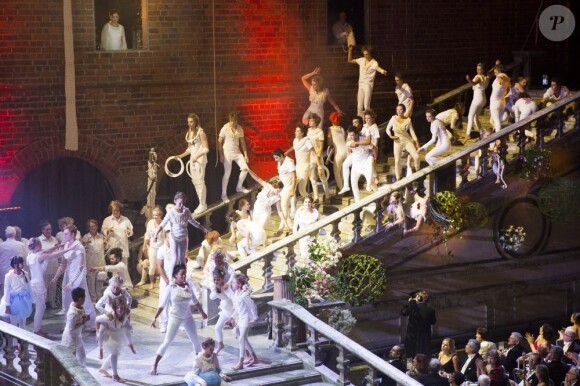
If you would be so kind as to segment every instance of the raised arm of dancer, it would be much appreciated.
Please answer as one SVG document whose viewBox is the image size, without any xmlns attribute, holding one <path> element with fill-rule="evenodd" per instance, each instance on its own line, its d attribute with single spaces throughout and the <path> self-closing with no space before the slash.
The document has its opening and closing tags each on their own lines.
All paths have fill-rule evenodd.
<svg viewBox="0 0 580 386">
<path fill-rule="evenodd" d="M 309 79 L 316 75 L 320 74 L 321 70 L 320 67 L 316 67 L 313 71 L 309 73 L 302 76 L 301 78 L 303 85 L 306 89 L 306 90 L 310 91 L 311 85 L 308 81 L 308 79 Z"/>
</svg>

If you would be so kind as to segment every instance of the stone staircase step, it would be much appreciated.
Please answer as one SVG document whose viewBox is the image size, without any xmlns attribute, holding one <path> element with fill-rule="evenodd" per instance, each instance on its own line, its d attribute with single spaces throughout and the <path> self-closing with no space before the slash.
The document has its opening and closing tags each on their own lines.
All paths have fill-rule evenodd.
<svg viewBox="0 0 580 386">
<path fill-rule="evenodd" d="M 299 369 L 295 370 L 274 373 L 260 376 L 252 376 L 249 378 L 229 382 L 230 385 L 259 386 L 282 386 L 305 385 L 321 381 L 321 374 L 314 370 Z"/>
</svg>

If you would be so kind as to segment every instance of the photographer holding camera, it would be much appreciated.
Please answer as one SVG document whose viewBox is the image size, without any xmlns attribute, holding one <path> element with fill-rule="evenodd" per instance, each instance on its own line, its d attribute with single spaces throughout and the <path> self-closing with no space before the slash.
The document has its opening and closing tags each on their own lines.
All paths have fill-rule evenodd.
<svg viewBox="0 0 580 386">
<path fill-rule="evenodd" d="M 436 319 L 435 310 L 426 304 L 428 297 L 427 291 L 420 290 L 410 294 L 409 303 L 402 308 L 401 314 L 408 317 L 407 329 L 405 339 L 405 349 L 408 358 L 412 358 L 418 353 L 429 355 L 431 354 L 430 345 L 431 347 L 431 326 L 436 323 Z"/>
</svg>

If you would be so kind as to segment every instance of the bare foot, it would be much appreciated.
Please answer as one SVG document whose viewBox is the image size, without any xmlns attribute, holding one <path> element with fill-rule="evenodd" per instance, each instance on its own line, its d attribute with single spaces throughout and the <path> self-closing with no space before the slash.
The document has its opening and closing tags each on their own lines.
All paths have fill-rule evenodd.
<svg viewBox="0 0 580 386">
<path fill-rule="evenodd" d="M 152 366 L 151 371 L 150 369 L 150 374 L 153 375 L 158 375 L 157 368 L 156 366 Z"/>
<path fill-rule="evenodd" d="M 255 364 L 259 363 L 259 361 L 256 354 L 254 352 L 246 363 L 245 361 L 245 364 L 249 367 L 253 366 Z"/>
<path fill-rule="evenodd" d="M 106 377 L 110 378 L 112 377 L 110 373 L 108 373 L 108 371 L 104 369 L 99 369 L 99 372 L 105 376 Z"/>
<path fill-rule="evenodd" d="M 217 345 L 217 346 L 215 350 L 215 355 L 219 355 L 217 354 L 224 348 L 224 344 L 222 342 L 218 342 Z"/>
<path fill-rule="evenodd" d="M 149 287 L 150 290 L 154 289 L 155 284 L 153 283 L 151 283 Z"/>
<path fill-rule="evenodd" d="M 232 370 L 237 371 L 241 370 L 241 368 L 242 370 L 244 366 L 243 364 L 243 360 L 240 360 L 237 365 L 232 368 Z"/>
<path fill-rule="evenodd" d="M 124 383 L 124 381 L 121 377 L 117 375 L 113 375 L 113 377 L 112 377 L 115 382 Z"/>
</svg>

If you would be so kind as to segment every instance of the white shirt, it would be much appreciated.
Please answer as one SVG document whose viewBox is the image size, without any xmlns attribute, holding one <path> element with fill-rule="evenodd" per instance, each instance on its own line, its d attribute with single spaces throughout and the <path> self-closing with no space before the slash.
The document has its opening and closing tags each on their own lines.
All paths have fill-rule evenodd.
<svg viewBox="0 0 580 386">
<path fill-rule="evenodd" d="M 19 275 L 15 274 L 14 271 L 10 271 L 5 275 L 4 282 L 4 302 L 6 306 L 10 306 L 10 294 L 15 293 L 19 293 L 23 292 L 28 288 L 30 292 L 30 281 L 28 280 L 24 271 Z"/>
<path fill-rule="evenodd" d="M 133 226 L 128 218 L 121 215 L 118 220 L 111 215 L 104 219 L 101 230 L 104 236 L 109 236 L 108 245 L 111 248 L 117 247 L 122 249 L 123 253 L 123 257 L 129 257 L 129 239 L 133 234 Z M 111 229 L 110 234 L 108 231 Z"/>
<path fill-rule="evenodd" d="M 170 233 L 171 237 L 175 240 L 181 240 L 187 238 L 188 234 L 187 227 L 188 222 L 194 224 L 190 210 L 185 206 L 180 214 L 175 208 L 168 211 L 162 221 L 160 226 L 163 228 L 165 225 L 170 224 Z"/>
<path fill-rule="evenodd" d="M 97 233 L 94 237 L 89 232 L 82 237 L 82 241 L 85 246 L 86 252 L 86 260 L 87 268 L 90 268 L 104 265 L 105 260 L 104 259 L 104 237 L 101 233 Z"/>
<path fill-rule="evenodd" d="M 114 265 L 106 265 L 105 268 L 105 272 L 109 272 L 118 275 L 123 281 L 123 286 L 129 288 L 133 288 L 132 282 L 130 278 L 128 270 L 124 262 L 120 261 L 120 262 Z"/>
<path fill-rule="evenodd" d="M 461 369 L 461 373 L 465 373 L 466 370 L 469 365 L 475 356 L 475 354 L 468 354 L 467 358 Z"/>
<path fill-rule="evenodd" d="M 244 131 L 240 125 L 236 125 L 236 129 L 232 130 L 231 125 L 228 121 L 222 128 L 219 133 L 219 137 L 224 139 L 223 146 L 224 153 L 230 155 L 236 155 L 241 154 L 240 145 L 240 140 L 244 138 Z"/>
<path fill-rule="evenodd" d="M 354 59 L 359 66 L 359 84 L 368 84 L 372 87 L 373 86 L 377 70 L 379 66 L 378 62 L 374 58 L 368 61 L 363 57 Z"/>
<path fill-rule="evenodd" d="M 568 96 L 570 92 L 568 88 L 564 86 L 561 86 L 561 90 L 559 96 L 556 96 L 553 91 L 551 87 L 544 93 L 543 98 L 545 101 L 549 101 L 553 102 L 566 97 Z"/>
<path fill-rule="evenodd" d="M 129 309 L 131 308 L 132 298 L 128 291 L 123 288 L 118 295 L 114 294 L 108 286 L 103 295 L 97 302 L 95 305 L 95 309 L 104 314 L 105 313 L 112 312 L 113 310 L 110 304 L 115 298 L 125 297 L 127 303 L 126 303 Z"/>
<path fill-rule="evenodd" d="M 289 157 L 285 157 L 283 162 L 277 164 L 277 168 L 280 179 L 284 185 L 284 188 L 291 185 L 292 181 L 292 175 L 296 170 L 295 163 L 293 159 Z"/>
<path fill-rule="evenodd" d="M 0 244 L 0 284 L 2 284 L 5 275 L 11 270 L 10 262 L 13 256 L 19 256 L 25 258 L 28 254 L 26 249 L 21 242 L 17 241 L 13 238 L 7 238 L 7 240 Z"/>
<path fill-rule="evenodd" d="M 163 269 L 167 276 L 169 280 L 171 280 L 173 269 L 176 263 L 175 257 L 171 252 L 169 248 L 165 246 L 163 246 L 158 250 L 157 259 L 161 261 Z"/>
<path fill-rule="evenodd" d="M 30 271 L 31 277 L 31 284 L 42 284 L 44 287 L 44 280 L 43 276 L 47 266 L 47 260 L 44 260 L 41 264 L 39 261 L 39 254 L 43 252 L 33 253 L 32 252 L 27 255 L 26 262 Z"/>
<path fill-rule="evenodd" d="M 79 241 L 73 241 L 72 250 L 63 255 L 67 262 L 65 277 L 63 281 L 63 288 L 66 286 L 70 286 L 71 290 L 77 287 L 79 287 L 86 276 L 86 254 L 85 249 Z"/>
<path fill-rule="evenodd" d="M 164 290 L 161 296 L 159 306 L 166 309 L 169 304 L 173 305 L 170 312 L 170 316 L 171 316 L 179 320 L 187 319 L 192 317 L 190 305 L 197 305 L 198 301 L 189 285 L 187 284 L 183 287 L 176 285 L 168 285 Z"/>
<path fill-rule="evenodd" d="M 42 233 L 38 238 L 41 243 L 41 250 L 43 251 L 51 248 L 60 243 L 55 236 L 51 236 L 48 240 Z M 57 259 L 52 259 L 47 262 L 45 273 L 47 275 L 54 275 L 58 269 L 59 263 Z"/>
<path fill-rule="evenodd" d="M 403 104 L 407 106 L 413 98 L 412 90 L 408 84 L 404 83 L 401 87 L 396 87 L 395 92 L 398 98 L 398 102 L 399 104 Z"/>
<path fill-rule="evenodd" d="M 158 241 L 154 241 L 154 238 L 158 231 L 161 225 L 156 223 L 155 219 L 151 219 L 147 224 L 146 231 L 144 237 L 145 240 L 149 240 L 149 246 L 153 248 L 160 248 L 164 243 L 165 237 L 165 233 L 161 231 L 158 235 L 157 240 Z"/>
</svg>

